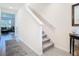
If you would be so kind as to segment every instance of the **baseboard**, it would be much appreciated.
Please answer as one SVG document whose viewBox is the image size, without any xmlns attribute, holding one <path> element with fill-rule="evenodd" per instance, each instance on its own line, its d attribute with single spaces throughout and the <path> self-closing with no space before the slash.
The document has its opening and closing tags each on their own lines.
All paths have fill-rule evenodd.
<svg viewBox="0 0 79 59">
<path fill-rule="evenodd" d="M 66 49 L 58 45 L 54 45 L 55 47 L 60 49 L 64 51 L 69 53 L 69 50 Z"/>
<path fill-rule="evenodd" d="M 38 55 L 36 56 L 41 56 L 43 53 L 40 54 L 39 52 L 35 51 L 35 49 L 33 49 L 30 45 L 26 43 L 20 38 L 18 39 L 23 43 L 33 51 Z"/>
<path fill-rule="evenodd" d="M 27 46 L 38 55 L 41 56 L 39 55 L 43 55 L 38 53 L 40 52 L 35 51 L 35 49 L 34 49 L 28 44 L 22 41 L 26 46 Z"/>
</svg>

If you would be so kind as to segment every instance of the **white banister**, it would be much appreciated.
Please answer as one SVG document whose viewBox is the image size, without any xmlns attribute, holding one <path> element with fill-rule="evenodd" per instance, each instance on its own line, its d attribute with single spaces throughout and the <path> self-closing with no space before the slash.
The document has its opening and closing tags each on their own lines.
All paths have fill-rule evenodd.
<svg viewBox="0 0 79 59">
<path fill-rule="evenodd" d="M 26 9 L 30 14 L 31 15 L 32 15 L 34 19 L 35 17 L 35 19 L 40 25 L 44 25 L 43 24 L 39 19 L 32 11 L 26 3 L 25 9 L 26 7 Z"/>
<path fill-rule="evenodd" d="M 46 34 L 48 34 L 48 36 L 52 39 L 54 39 L 55 27 L 51 24 L 43 17 L 32 8 L 29 6 L 29 8 L 35 16 L 35 17 L 39 18 L 37 19 L 39 20 L 43 23 L 42 27 Z"/>
<path fill-rule="evenodd" d="M 37 19 L 43 23 L 43 25 L 46 25 L 47 27 L 51 27 L 49 28 L 53 30 L 56 28 L 51 24 L 43 17 L 32 8 L 29 6 L 29 8 L 31 11 L 35 16 L 35 17 L 39 18 Z"/>
</svg>

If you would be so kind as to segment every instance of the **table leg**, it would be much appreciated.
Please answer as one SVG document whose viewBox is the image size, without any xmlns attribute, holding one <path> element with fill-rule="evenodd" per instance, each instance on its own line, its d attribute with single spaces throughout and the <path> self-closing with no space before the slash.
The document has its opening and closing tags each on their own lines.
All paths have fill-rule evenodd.
<svg viewBox="0 0 79 59">
<path fill-rule="evenodd" d="M 75 40 L 73 38 L 73 54 L 72 54 L 74 57 L 74 47 L 75 41 L 74 43 Z"/>
<path fill-rule="evenodd" d="M 72 42 L 72 38 L 70 36 L 70 55 L 71 53 L 71 48 Z"/>
</svg>

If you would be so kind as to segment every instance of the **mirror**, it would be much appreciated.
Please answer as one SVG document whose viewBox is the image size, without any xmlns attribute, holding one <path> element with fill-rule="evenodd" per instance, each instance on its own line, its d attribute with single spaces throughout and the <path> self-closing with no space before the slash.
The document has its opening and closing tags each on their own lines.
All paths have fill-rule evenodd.
<svg viewBox="0 0 79 59">
<path fill-rule="evenodd" d="M 72 26 L 79 26 L 79 3 L 72 5 Z"/>
</svg>

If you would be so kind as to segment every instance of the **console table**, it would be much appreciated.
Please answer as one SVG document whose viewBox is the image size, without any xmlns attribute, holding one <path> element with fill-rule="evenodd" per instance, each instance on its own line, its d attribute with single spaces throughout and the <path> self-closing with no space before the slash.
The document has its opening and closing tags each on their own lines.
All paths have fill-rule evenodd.
<svg viewBox="0 0 79 59">
<path fill-rule="evenodd" d="M 79 40 L 79 35 L 77 34 L 73 34 L 71 33 L 69 34 L 70 38 L 70 54 L 71 52 L 74 57 L 74 48 L 75 40 Z"/>
</svg>

